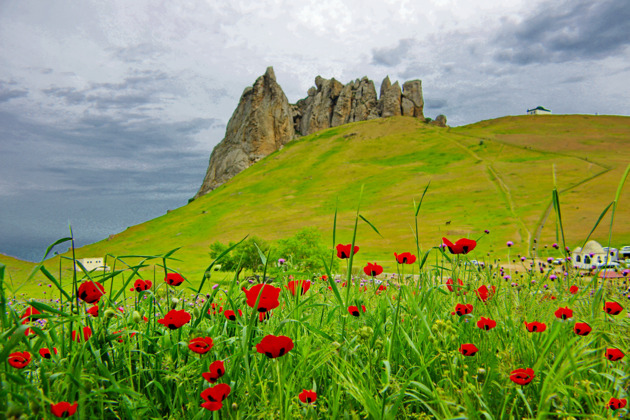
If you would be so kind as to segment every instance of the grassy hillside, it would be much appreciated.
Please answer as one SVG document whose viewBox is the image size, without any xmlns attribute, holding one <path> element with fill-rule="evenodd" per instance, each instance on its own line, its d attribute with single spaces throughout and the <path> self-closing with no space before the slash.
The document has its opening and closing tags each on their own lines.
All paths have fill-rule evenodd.
<svg viewBox="0 0 630 420">
<path fill-rule="evenodd" d="M 35 264 L 33 263 L 21 260 L 0 253 L 0 264 L 4 264 L 5 276 L 4 274 L 5 282 L 4 286 L 8 296 L 12 296 L 15 294 L 26 293 L 25 289 L 28 287 L 24 286 L 24 280 L 27 279 Z"/>
<path fill-rule="evenodd" d="M 581 244 L 604 208 L 613 200 L 618 183 L 630 158 L 630 118 L 602 116 L 523 116 L 502 118 L 450 129 L 430 126 L 411 118 L 401 117 L 365 121 L 334 128 L 295 141 L 240 174 L 208 195 L 163 216 L 130 228 L 112 238 L 78 249 L 77 257 L 132 254 L 155 255 L 180 247 L 175 256 L 182 260 L 172 264 L 187 276 L 198 279 L 209 262 L 208 245 L 215 241 L 237 241 L 249 234 L 272 240 L 288 237 L 304 226 L 318 226 L 327 241 L 331 241 L 334 210 L 339 208 L 337 242 L 350 243 L 360 189 L 364 185 L 361 213 L 380 230 L 382 238 L 364 223 L 360 227 L 356 243 L 361 247 L 357 262 L 380 261 L 390 270 L 394 269 L 393 252 L 414 251 L 415 247 L 411 227 L 413 223 L 413 200 L 418 200 L 427 182 L 432 182 L 420 214 L 421 243 L 424 248 L 440 245 L 442 236 L 456 239 L 462 237 L 479 238 L 487 228 L 492 232 L 479 243 L 471 258 L 487 258 L 487 252 L 504 258 L 507 240 L 516 242 L 512 253 L 527 254 L 537 235 L 540 247 L 555 242 L 555 214 L 548 212 L 553 186 L 552 167 L 555 167 L 568 243 L 572 247 Z M 614 244 L 630 243 L 630 220 L 627 209 L 630 205 L 630 192 L 622 194 L 614 231 Z M 597 230 L 593 238 L 603 241 L 607 238 L 607 225 Z"/>
</svg>

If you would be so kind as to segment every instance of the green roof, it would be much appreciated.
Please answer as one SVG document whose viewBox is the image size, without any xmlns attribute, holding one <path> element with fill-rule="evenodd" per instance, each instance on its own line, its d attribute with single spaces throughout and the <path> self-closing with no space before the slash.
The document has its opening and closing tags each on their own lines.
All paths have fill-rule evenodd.
<svg viewBox="0 0 630 420">
<path fill-rule="evenodd" d="M 552 111 L 541 106 L 539 106 L 537 107 L 532 109 L 528 109 L 527 112 L 533 111 L 536 110 L 540 110 L 550 112 Z"/>
</svg>

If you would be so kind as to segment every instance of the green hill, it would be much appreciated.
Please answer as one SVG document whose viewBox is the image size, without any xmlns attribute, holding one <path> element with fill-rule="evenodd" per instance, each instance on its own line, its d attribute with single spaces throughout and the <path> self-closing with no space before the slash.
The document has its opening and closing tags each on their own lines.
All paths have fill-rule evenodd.
<svg viewBox="0 0 630 420">
<path fill-rule="evenodd" d="M 604 208 L 613 200 L 618 183 L 630 159 L 630 117 L 566 115 L 506 117 L 455 128 L 434 127 L 407 116 L 359 122 L 330 129 L 294 141 L 238 175 L 221 187 L 187 205 L 160 217 L 132 227 L 106 240 L 77 249 L 77 257 L 135 254 L 151 255 L 182 247 L 175 255 L 182 261 L 172 264 L 186 276 L 198 279 L 209 262 L 208 245 L 216 241 L 237 241 L 249 234 L 272 240 L 288 237 L 304 226 L 318 226 L 327 241 L 331 241 L 334 211 L 338 208 L 337 243 L 349 243 L 360 191 L 364 184 L 361 214 L 378 228 L 383 237 L 378 236 L 366 223 L 360 226 L 356 243 L 361 247 L 357 262 L 380 261 L 393 271 L 393 252 L 415 251 L 411 227 L 413 223 L 413 200 L 419 199 L 425 186 L 431 182 L 420 213 L 421 244 L 425 248 L 441 244 L 441 238 L 481 237 L 485 228 L 491 230 L 472 254 L 471 258 L 485 258 L 490 251 L 500 258 L 506 253 L 505 241 L 515 241 L 512 253 L 527 254 L 537 236 L 540 247 L 555 242 L 555 214 L 549 212 L 555 167 L 568 243 L 571 247 L 581 244 Z M 613 236 L 615 246 L 630 243 L 630 219 L 626 210 L 630 204 L 630 193 L 622 196 Z M 603 242 L 607 241 L 608 224 L 607 220 L 593 237 Z"/>
</svg>

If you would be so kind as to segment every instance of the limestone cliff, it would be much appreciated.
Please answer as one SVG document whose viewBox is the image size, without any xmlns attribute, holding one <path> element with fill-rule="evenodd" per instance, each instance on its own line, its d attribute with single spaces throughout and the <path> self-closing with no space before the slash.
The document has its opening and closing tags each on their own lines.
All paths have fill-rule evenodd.
<svg viewBox="0 0 630 420">
<path fill-rule="evenodd" d="M 388 76 L 383 80 L 378 99 L 373 81 L 363 77 L 345 85 L 334 79 L 327 79 L 317 76 L 315 80 L 315 87 L 308 89 L 308 96 L 291 106 L 280 86 L 276 82 L 273 68 L 269 67 L 264 75 L 258 78 L 253 86 L 246 88 L 241 97 L 238 105 L 228 123 L 225 137 L 212 151 L 206 176 L 195 198 L 199 197 L 211 191 L 262 158 L 279 149 L 294 138 L 344 124 L 377 118 L 402 115 L 424 119 L 423 110 L 424 105 L 421 80 L 406 81 L 401 88 L 397 81 L 392 85 Z"/>
<path fill-rule="evenodd" d="M 225 138 L 214 148 L 211 155 L 207 172 L 201 187 L 194 198 L 199 197 L 209 192 L 227 181 L 240 172 L 264 157 L 279 149 L 294 138 L 293 112 L 283 91 L 276 81 L 273 68 L 269 66 L 263 76 L 259 77 L 252 87 L 245 88 L 238 105 L 227 125 Z"/>
</svg>

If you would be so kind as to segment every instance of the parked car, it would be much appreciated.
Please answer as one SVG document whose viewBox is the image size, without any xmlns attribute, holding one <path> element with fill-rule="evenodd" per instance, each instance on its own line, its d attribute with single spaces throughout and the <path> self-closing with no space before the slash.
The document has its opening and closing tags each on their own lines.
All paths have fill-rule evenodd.
<svg viewBox="0 0 630 420">
<path fill-rule="evenodd" d="M 620 264 L 618 262 L 610 261 L 607 263 L 598 264 L 596 267 L 599 269 L 616 269 L 620 268 Z"/>
</svg>

